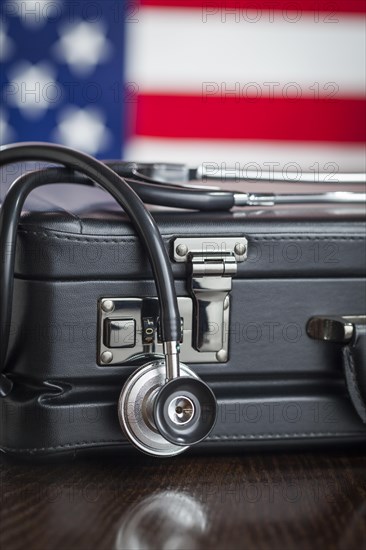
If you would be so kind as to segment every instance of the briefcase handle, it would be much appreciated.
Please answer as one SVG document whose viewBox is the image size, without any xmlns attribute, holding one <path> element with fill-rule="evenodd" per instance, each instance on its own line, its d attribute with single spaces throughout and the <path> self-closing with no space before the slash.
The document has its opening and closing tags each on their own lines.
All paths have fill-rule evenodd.
<svg viewBox="0 0 366 550">
<path fill-rule="evenodd" d="M 351 400 L 356 411 L 364 423 L 366 423 L 366 315 L 359 315 L 355 316 L 317 316 L 310 319 L 307 325 L 307 332 L 310 337 L 315 339 L 333 343 L 337 343 L 342 345 L 342 358 L 343 368 L 347 389 Z"/>
</svg>

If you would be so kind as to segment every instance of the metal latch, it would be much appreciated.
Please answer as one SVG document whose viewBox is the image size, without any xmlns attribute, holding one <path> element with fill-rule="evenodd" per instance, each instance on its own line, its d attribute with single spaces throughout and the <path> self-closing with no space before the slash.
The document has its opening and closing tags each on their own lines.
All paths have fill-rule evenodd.
<svg viewBox="0 0 366 550">
<path fill-rule="evenodd" d="M 186 262 L 188 266 L 188 289 L 194 300 L 193 331 L 193 347 L 200 352 L 214 352 L 227 355 L 227 348 L 225 334 L 225 320 L 229 318 L 230 300 L 229 294 L 232 289 L 232 277 L 236 275 L 238 262 L 242 262 L 246 259 L 248 243 L 245 237 L 236 237 L 224 238 L 210 236 L 202 238 L 178 238 L 174 240 L 174 259 L 178 262 Z M 227 357 L 222 357 L 221 360 L 227 360 Z"/>
</svg>

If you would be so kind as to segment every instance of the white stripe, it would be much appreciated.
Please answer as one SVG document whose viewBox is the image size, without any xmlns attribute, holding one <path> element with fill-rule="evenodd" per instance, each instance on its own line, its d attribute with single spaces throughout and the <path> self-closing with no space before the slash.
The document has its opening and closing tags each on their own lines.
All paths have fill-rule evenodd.
<svg viewBox="0 0 366 550">
<path fill-rule="evenodd" d="M 259 142 L 220 140 L 193 140 L 149 138 L 134 138 L 127 143 L 124 153 L 124 158 L 133 161 L 186 163 L 194 167 L 204 163 L 225 163 L 229 166 L 235 166 L 235 163 L 240 163 L 241 168 L 249 169 L 249 163 L 256 163 L 264 170 L 269 169 L 268 164 L 279 163 L 274 169 L 281 169 L 291 163 L 299 165 L 305 171 L 317 170 L 315 163 L 319 163 L 319 171 L 332 171 L 336 168 L 340 171 L 366 171 L 366 162 L 365 145 L 330 145 L 310 143 L 302 144 L 293 144 L 286 142 Z M 333 167 L 326 167 L 326 163 L 333 163 Z"/>
<path fill-rule="evenodd" d="M 258 94 L 253 87 L 243 88 L 247 83 L 256 82 L 264 94 L 272 88 L 277 95 L 286 95 L 286 84 L 294 82 L 301 86 L 302 94 L 314 97 L 319 85 L 320 92 L 326 95 L 332 92 L 332 88 L 323 89 L 331 81 L 340 87 L 337 95 L 364 94 L 366 78 L 365 17 L 340 14 L 333 15 L 337 22 L 325 22 L 323 17 L 316 23 L 312 14 L 302 14 L 300 21 L 293 23 L 287 22 L 279 11 L 274 22 L 269 21 L 269 12 L 263 12 L 260 20 L 254 24 L 244 20 L 236 23 L 234 16 L 228 16 L 226 22 L 222 22 L 219 15 L 207 18 L 207 23 L 203 22 L 201 10 L 176 9 L 170 10 L 145 7 L 140 9 L 137 23 L 127 23 L 127 80 L 137 84 L 141 92 L 201 93 L 204 83 L 214 83 L 214 90 L 221 94 L 221 84 L 224 92 L 239 86 L 239 93 L 245 95 Z M 295 93 L 294 89 L 289 88 L 288 93 Z"/>
</svg>

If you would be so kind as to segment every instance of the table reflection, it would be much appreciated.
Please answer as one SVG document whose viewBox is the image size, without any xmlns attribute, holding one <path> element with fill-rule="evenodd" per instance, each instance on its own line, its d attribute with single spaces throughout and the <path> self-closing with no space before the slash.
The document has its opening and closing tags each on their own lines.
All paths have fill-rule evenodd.
<svg viewBox="0 0 366 550">
<path fill-rule="evenodd" d="M 164 550 L 180 550 L 185 547 L 194 550 L 201 547 L 201 539 L 207 529 L 207 516 L 204 505 L 185 493 L 169 491 L 164 491 L 148 497 L 139 502 L 123 515 L 116 539 L 115 550 L 146 550 L 158 548 Z"/>
</svg>

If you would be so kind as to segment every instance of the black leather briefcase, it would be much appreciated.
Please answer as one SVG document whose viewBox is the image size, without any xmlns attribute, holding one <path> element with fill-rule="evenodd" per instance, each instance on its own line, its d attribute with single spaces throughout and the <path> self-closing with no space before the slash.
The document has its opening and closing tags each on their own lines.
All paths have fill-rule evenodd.
<svg viewBox="0 0 366 550">
<path fill-rule="evenodd" d="M 213 213 L 151 208 L 171 258 L 182 323 L 181 359 L 211 387 L 219 404 L 215 427 L 207 439 L 193 448 L 198 451 L 267 449 L 358 444 L 366 442 L 366 366 L 365 362 L 366 266 L 365 208 L 361 206 L 331 205 L 313 207 L 296 206 L 253 208 Z M 118 402 L 122 386 L 136 368 L 162 352 L 159 330 L 159 305 L 149 263 L 133 228 L 119 206 L 100 188 L 65 184 L 40 188 L 28 197 L 17 235 L 13 310 L 5 373 L 14 386 L 1 400 L 1 449 L 8 454 L 26 457 L 116 450 L 123 453 L 132 448 L 119 423 Z M 2 181 L 3 196 L 7 183 Z"/>
</svg>

